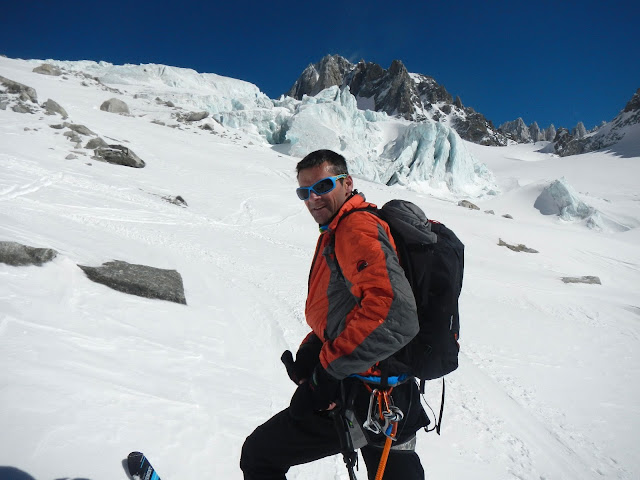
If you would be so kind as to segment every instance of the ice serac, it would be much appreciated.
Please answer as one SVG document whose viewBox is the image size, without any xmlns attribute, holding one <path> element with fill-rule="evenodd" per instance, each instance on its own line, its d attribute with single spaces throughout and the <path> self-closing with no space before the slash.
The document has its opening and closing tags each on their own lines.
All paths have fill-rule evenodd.
<svg viewBox="0 0 640 480">
<path fill-rule="evenodd" d="M 288 129 L 285 135 L 289 154 L 300 158 L 315 150 L 326 148 L 340 153 L 348 159 L 350 171 L 373 181 L 379 181 L 379 171 L 370 160 L 377 156 L 376 149 L 382 138 L 382 132 L 375 123 L 376 113 L 358 110 L 355 97 L 347 89 L 334 86 L 324 90 L 314 97 L 305 96 L 288 123 Z"/>
<path fill-rule="evenodd" d="M 386 163 L 386 168 L 381 178 L 389 185 L 405 185 L 417 190 L 449 191 L 458 194 L 466 194 L 476 196 L 489 191 L 495 183 L 493 176 L 484 165 L 477 164 L 467 150 L 458 134 L 452 129 L 440 123 L 427 120 L 419 123 L 413 123 L 398 138 L 387 145 L 381 156 L 381 161 Z"/>
<path fill-rule="evenodd" d="M 545 187 L 535 201 L 534 206 L 537 209 L 544 215 L 555 215 L 565 221 L 570 222 L 583 221 L 588 228 L 600 231 L 628 231 L 630 227 L 599 211 L 582 200 L 574 189 L 564 177 L 554 181 Z"/>
<path fill-rule="evenodd" d="M 394 185 L 403 185 L 415 190 L 462 194 L 477 196 L 494 189 L 495 180 L 485 166 L 477 164 L 456 132 L 444 124 L 427 120 L 420 122 L 408 122 L 390 118 L 384 113 L 358 110 L 356 99 L 347 88 L 334 86 L 323 91 L 314 97 L 305 96 L 289 120 L 285 147 L 291 156 L 302 157 L 315 150 L 325 148 L 331 149 L 344 155 L 349 164 L 350 171 L 369 180 Z M 383 126 L 393 125 L 399 132 L 390 142 L 385 136 Z"/>
<path fill-rule="evenodd" d="M 564 220 L 570 221 L 577 219 L 584 219 L 595 213 L 595 209 L 589 206 L 580 199 L 575 191 L 569 184 L 566 179 L 563 177 L 545 187 L 534 203 L 534 207 L 540 211 L 543 215 L 557 215 Z"/>
</svg>

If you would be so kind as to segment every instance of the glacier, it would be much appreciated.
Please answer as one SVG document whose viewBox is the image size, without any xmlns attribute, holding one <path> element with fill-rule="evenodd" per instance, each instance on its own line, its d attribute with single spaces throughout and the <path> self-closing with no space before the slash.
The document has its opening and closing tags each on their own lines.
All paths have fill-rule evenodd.
<svg viewBox="0 0 640 480">
<path fill-rule="evenodd" d="M 242 131 L 258 143 L 265 142 L 281 153 L 300 158 L 317 149 L 331 149 L 345 156 L 352 174 L 374 182 L 402 186 L 412 190 L 444 196 L 461 196 L 478 197 L 496 192 L 495 179 L 486 166 L 477 162 L 456 132 L 447 125 L 428 119 L 415 122 L 389 116 L 385 113 L 359 109 L 357 100 L 347 87 L 331 86 L 312 96 L 305 95 L 301 100 L 283 96 L 276 100 L 269 99 L 255 84 L 210 73 L 199 73 L 191 69 L 154 64 L 132 65 L 114 65 L 107 62 L 46 60 L 51 64 L 115 89 L 120 86 L 140 98 L 169 100 L 179 109 L 209 112 L 211 118 L 223 127 Z"/>
</svg>

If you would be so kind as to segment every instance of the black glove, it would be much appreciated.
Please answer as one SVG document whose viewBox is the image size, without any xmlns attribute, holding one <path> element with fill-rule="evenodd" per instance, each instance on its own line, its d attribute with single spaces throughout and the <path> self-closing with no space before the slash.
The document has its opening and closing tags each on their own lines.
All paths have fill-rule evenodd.
<svg viewBox="0 0 640 480">
<path fill-rule="evenodd" d="M 336 399 L 338 393 L 340 382 L 325 371 L 321 364 L 318 364 L 314 370 L 311 378 L 300 385 L 292 397 L 290 404 L 290 412 L 293 418 L 300 419 L 314 411 L 318 411 L 327 410 Z"/>
<path fill-rule="evenodd" d="M 298 386 L 303 382 L 311 377 L 314 369 L 319 362 L 319 355 L 322 345 L 320 342 L 310 341 L 302 345 L 297 352 L 295 363 L 292 354 L 288 349 L 284 351 L 281 357 L 281 361 L 285 366 L 290 379 Z"/>
<path fill-rule="evenodd" d="M 340 385 L 340 381 L 331 376 L 322 366 L 320 363 L 315 368 L 311 377 L 308 383 L 312 393 L 313 401 L 312 401 L 314 410 L 325 410 L 335 401 L 338 394 L 338 390 Z"/>
</svg>

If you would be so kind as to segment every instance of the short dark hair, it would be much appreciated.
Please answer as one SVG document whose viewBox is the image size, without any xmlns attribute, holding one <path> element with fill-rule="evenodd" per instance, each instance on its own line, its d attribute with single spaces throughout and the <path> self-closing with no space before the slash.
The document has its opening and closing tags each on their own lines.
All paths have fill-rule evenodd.
<svg viewBox="0 0 640 480">
<path fill-rule="evenodd" d="M 317 150 L 308 154 L 297 164 L 296 168 L 298 176 L 301 170 L 315 167 L 321 165 L 326 162 L 330 164 L 330 170 L 334 175 L 349 174 L 345 158 L 341 155 L 331 150 L 324 149 L 322 150 Z"/>
</svg>

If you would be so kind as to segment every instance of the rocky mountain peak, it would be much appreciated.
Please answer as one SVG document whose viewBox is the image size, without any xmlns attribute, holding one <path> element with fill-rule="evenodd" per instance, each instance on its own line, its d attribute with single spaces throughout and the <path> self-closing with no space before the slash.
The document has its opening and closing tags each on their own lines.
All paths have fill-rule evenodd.
<svg viewBox="0 0 640 480">
<path fill-rule="evenodd" d="M 286 94 L 288 96 L 301 100 L 304 94 L 312 96 L 329 87 L 342 84 L 344 76 L 353 69 L 353 65 L 349 61 L 338 55 L 327 55 L 321 59 L 318 63 L 309 65 Z"/>
<path fill-rule="evenodd" d="M 470 107 L 464 107 L 459 97 L 454 101 L 452 95 L 433 78 L 422 74 L 410 73 L 401 60 L 393 60 L 389 68 L 385 69 L 376 63 L 361 61 L 354 65 L 338 55 L 324 57 L 320 62 L 308 66 L 286 95 L 302 100 L 303 95 L 315 95 L 325 88 L 336 85 L 341 87 L 348 86 L 350 91 L 356 98 L 360 108 L 384 112 L 393 116 L 399 116 L 409 120 L 419 121 L 427 119 L 448 123 L 457 130 L 461 137 L 472 142 L 490 145 L 502 145 L 506 143 L 504 136 L 496 132 L 491 122 Z"/>
<path fill-rule="evenodd" d="M 623 112 L 625 112 L 640 111 L 640 88 L 639 88 L 628 102 L 623 110 Z"/>
<path fill-rule="evenodd" d="M 498 130 L 504 134 L 509 138 L 519 143 L 526 143 L 531 141 L 531 133 L 529 127 L 527 127 L 523 119 L 520 117 L 515 120 L 504 123 L 498 127 Z"/>
<path fill-rule="evenodd" d="M 588 134 L 582 122 L 579 122 L 575 129 L 570 133 L 565 129 L 559 129 L 554 141 L 553 147 L 555 152 L 561 156 L 566 156 L 585 153 L 598 150 L 612 146 L 621 140 L 626 135 L 628 128 L 640 123 L 640 89 L 638 89 L 626 105 L 612 121 L 598 127 L 595 131 Z"/>
</svg>

